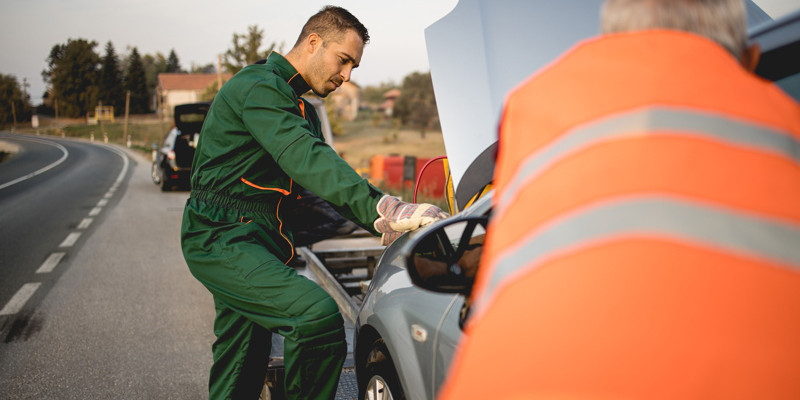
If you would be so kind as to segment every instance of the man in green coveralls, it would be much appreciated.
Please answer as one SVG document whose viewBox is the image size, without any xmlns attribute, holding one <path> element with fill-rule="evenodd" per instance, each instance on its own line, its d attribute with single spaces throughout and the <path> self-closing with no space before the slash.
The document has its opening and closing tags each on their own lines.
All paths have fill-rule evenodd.
<svg viewBox="0 0 800 400">
<path fill-rule="evenodd" d="M 404 231 L 412 230 L 446 216 L 439 208 L 426 204 L 410 204 L 384 194 L 364 180 L 324 142 L 318 116 L 301 95 L 310 90 L 323 98 L 350 78 L 351 71 L 358 66 L 369 36 L 366 28 L 344 8 L 327 6 L 308 20 L 292 50 L 285 57 L 273 52 L 266 61 L 245 67 L 220 89 L 206 118 L 194 158 L 191 195 L 185 209 L 182 226 L 182 250 L 192 274 L 212 293 L 217 311 L 213 329 L 217 338 L 212 347 L 214 361 L 210 373 L 210 399 L 257 398 L 265 380 L 272 331 L 285 337 L 286 396 L 293 399 L 333 399 L 347 348 L 342 319 L 335 301 L 321 288 L 286 265 L 294 255 L 291 233 L 283 223 L 282 216 L 297 196 L 299 184 L 330 203 L 338 212 L 374 234 L 382 234 L 382 243 L 388 243 Z"/>
</svg>

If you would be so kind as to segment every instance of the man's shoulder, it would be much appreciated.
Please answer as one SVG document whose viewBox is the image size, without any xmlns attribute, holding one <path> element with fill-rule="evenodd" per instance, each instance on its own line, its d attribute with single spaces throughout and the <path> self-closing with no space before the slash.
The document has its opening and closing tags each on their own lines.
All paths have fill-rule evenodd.
<svg viewBox="0 0 800 400">
<path fill-rule="evenodd" d="M 269 64 L 252 64 L 247 66 L 237 73 L 229 82 L 231 89 L 239 93 L 248 93 L 259 88 L 269 87 L 281 92 L 287 93 L 291 93 L 291 88 Z"/>
<path fill-rule="evenodd" d="M 232 79 L 242 82 L 257 82 L 264 81 L 269 83 L 282 81 L 272 66 L 268 64 L 252 64 L 245 67 L 236 74 Z"/>
</svg>

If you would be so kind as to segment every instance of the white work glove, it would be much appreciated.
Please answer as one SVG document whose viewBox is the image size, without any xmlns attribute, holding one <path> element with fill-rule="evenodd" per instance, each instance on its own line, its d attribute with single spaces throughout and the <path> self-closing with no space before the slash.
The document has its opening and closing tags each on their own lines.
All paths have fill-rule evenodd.
<svg viewBox="0 0 800 400">
<path fill-rule="evenodd" d="M 444 212 L 440 208 L 430 204 L 422 203 L 406 203 L 394 196 L 384 195 L 379 201 L 377 205 L 377 211 L 380 216 L 374 223 L 374 229 L 382 234 L 381 241 L 382 246 L 390 244 L 404 233 L 429 224 L 440 219 L 446 218 L 450 215 Z"/>
</svg>

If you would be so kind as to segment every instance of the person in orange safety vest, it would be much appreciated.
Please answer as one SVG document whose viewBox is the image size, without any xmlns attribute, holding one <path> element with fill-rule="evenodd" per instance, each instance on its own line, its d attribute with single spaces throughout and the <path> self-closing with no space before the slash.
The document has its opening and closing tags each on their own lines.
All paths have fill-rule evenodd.
<svg viewBox="0 0 800 400">
<path fill-rule="evenodd" d="M 473 311 L 439 399 L 622 398 L 656 399 L 699 398 L 800 398 L 800 106 L 776 86 L 750 73 L 759 58 L 757 48 L 747 47 L 744 3 L 740 0 L 606 0 L 602 13 L 603 35 L 580 43 L 508 94 L 500 126 L 498 160 L 495 175 L 494 213 L 472 297 Z"/>
</svg>

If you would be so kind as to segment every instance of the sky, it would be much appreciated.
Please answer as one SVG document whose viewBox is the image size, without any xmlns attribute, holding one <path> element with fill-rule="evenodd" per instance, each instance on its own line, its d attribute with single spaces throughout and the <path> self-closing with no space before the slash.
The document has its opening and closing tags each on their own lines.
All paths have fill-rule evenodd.
<svg viewBox="0 0 800 400">
<path fill-rule="evenodd" d="M 218 56 L 231 47 L 233 33 L 246 34 L 249 26 L 256 25 L 264 31 L 264 45 L 276 42 L 286 52 L 290 49 L 307 19 L 326 4 L 336 4 L 349 10 L 369 29 L 371 40 L 365 49 L 360 66 L 353 74 L 352 80 L 362 86 L 376 85 L 387 82 L 402 83 L 403 78 L 413 72 L 425 72 L 429 70 L 424 34 L 424 29 L 451 11 L 459 0 L 341 0 L 337 1 L 295 0 L 59 0 L 0 0 L 0 73 L 16 76 L 21 85 L 24 77 L 29 86 L 27 90 L 34 104 L 39 104 L 46 87 L 40 73 L 47 68 L 46 60 L 53 46 L 66 43 L 68 39 L 84 39 L 97 42 L 96 52 L 103 57 L 106 43 L 111 41 L 118 56 L 129 54 L 132 47 L 136 47 L 140 55 L 161 53 L 166 57 L 171 50 L 175 51 L 183 68 L 187 70 L 193 65 L 216 64 Z M 761 0 L 757 1 L 767 13 L 774 16 L 796 8 L 799 0 Z"/>
<path fill-rule="evenodd" d="M 400 84 L 405 76 L 413 72 L 425 72 L 429 70 L 423 29 L 453 10 L 458 0 L 413 0 L 393 1 L 371 0 L 283 0 L 11 0 L 0 0 L 0 73 L 15 76 L 20 84 L 26 79 L 33 104 L 39 104 L 46 87 L 40 73 L 47 68 L 46 60 L 53 46 L 67 43 L 67 39 L 85 39 L 97 42 L 94 52 L 103 57 L 107 41 L 111 41 L 118 56 L 129 54 L 132 47 L 136 47 L 140 55 L 161 53 L 166 57 L 174 48 L 183 69 L 189 70 L 192 65 L 217 64 L 217 56 L 232 48 L 233 33 L 246 34 L 249 26 L 256 25 L 264 32 L 263 47 L 275 42 L 286 52 L 291 48 L 308 18 L 329 3 L 346 8 L 366 26 L 371 36 L 370 42 L 365 48 L 360 67 L 353 72 L 352 81 L 362 86 L 376 85 L 389 81 Z"/>
</svg>

